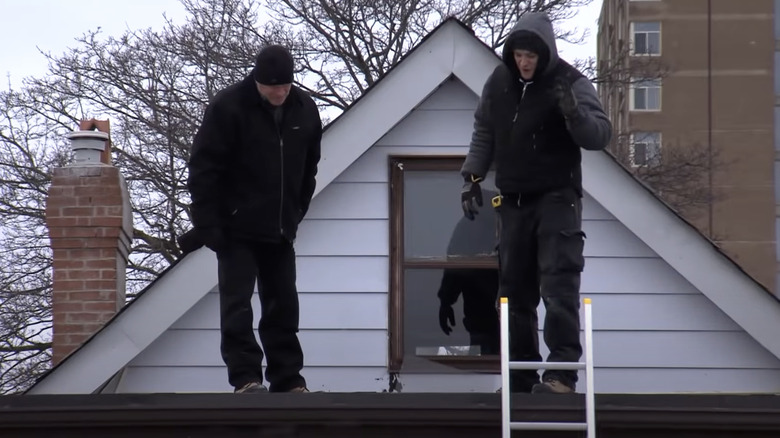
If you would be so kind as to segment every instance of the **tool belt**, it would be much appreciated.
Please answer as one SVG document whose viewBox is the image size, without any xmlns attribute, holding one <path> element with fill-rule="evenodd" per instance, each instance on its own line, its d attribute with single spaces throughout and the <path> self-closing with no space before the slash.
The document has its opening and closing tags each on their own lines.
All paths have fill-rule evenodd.
<svg viewBox="0 0 780 438">
<path fill-rule="evenodd" d="M 499 208 L 503 204 L 520 206 L 521 202 L 526 203 L 532 202 L 541 198 L 545 194 L 541 193 L 524 194 L 516 193 L 503 193 L 495 196 L 491 199 L 491 203 L 494 208 Z"/>
</svg>

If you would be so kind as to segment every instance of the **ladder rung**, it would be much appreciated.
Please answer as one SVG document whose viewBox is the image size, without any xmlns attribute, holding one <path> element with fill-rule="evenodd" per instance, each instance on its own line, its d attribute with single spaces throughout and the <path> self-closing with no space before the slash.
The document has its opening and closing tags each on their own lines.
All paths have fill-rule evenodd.
<svg viewBox="0 0 780 438">
<path fill-rule="evenodd" d="M 587 429 L 587 423 L 569 422 L 510 422 L 510 428 L 513 430 L 528 430 L 551 431 L 582 431 Z"/>
<path fill-rule="evenodd" d="M 586 369 L 586 362 L 529 362 L 509 361 L 509 368 L 515 370 L 533 370 L 537 369 L 554 370 L 565 370 Z"/>
</svg>

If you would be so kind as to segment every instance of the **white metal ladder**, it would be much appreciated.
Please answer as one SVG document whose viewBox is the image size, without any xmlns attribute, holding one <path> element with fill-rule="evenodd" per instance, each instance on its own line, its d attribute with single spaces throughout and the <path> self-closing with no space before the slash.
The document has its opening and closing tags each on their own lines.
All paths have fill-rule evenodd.
<svg viewBox="0 0 780 438">
<path fill-rule="evenodd" d="M 500 297 L 501 360 L 501 370 L 502 384 L 501 389 L 502 425 L 502 438 L 510 438 L 512 430 L 576 431 L 586 430 L 587 438 L 596 438 L 595 425 L 595 400 L 593 376 L 593 347 L 591 298 L 583 299 L 585 319 L 584 327 L 585 335 L 585 362 L 522 362 L 509 360 L 509 318 L 508 301 L 507 297 Z M 585 370 L 586 384 L 585 398 L 586 422 L 512 422 L 510 404 L 510 370 L 536 370 L 541 368 L 548 370 Z"/>
</svg>

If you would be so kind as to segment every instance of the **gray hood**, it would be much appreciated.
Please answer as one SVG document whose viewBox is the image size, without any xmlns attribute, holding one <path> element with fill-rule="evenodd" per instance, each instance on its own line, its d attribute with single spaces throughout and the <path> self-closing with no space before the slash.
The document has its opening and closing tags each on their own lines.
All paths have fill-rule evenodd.
<svg viewBox="0 0 780 438">
<path fill-rule="evenodd" d="M 510 69 L 513 73 L 517 74 L 517 69 L 514 60 L 511 43 L 513 38 L 518 32 L 523 30 L 531 32 L 537 35 L 547 47 L 549 51 L 549 60 L 544 70 L 541 75 L 547 74 L 554 69 L 557 64 L 559 59 L 555 35 L 551 21 L 547 14 L 538 12 L 527 12 L 522 14 L 510 32 L 504 44 L 503 49 L 502 58 L 504 62 Z"/>
</svg>

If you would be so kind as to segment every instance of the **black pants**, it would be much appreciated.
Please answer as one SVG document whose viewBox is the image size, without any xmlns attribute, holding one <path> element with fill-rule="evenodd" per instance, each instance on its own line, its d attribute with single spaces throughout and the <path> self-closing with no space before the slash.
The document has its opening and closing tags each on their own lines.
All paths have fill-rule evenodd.
<svg viewBox="0 0 780 438">
<path fill-rule="evenodd" d="M 229 383 L 235 387 L 240 387 L 251 381 L 263 381 L 262 362 L 265 355 L 267 365 L 265 374 L 271 392 L 284 392 L 296 387 L 305 386 L 305 380 L 300 374 L 303 364 L 303 354 L 297 335 L 299 324 L 299 306 L 296 285 L 295 253 L 292 243 L 285 241 L 278 243 L 254 243 L 242 241 L 231 241 L 226 248 L 218 253 L 218 277 L 220 293 L 221 340 L 221 354 L 227 366 Z M 263 349 L 258 345 L 253 332 L 253 316 L 251 300 L 257 280 L 261 307 L 261 313 L 258 330 Z"/>
<path fill-rule="evenodd" d="M 510 361 L 540 361 L 537 310 L 541 298 L 545 304 L 544 340 L 550 351 L 547 362 L 577 362 L 582 354 L 580 339 L 579 300 L 580 276 L 584 266 L 583 250 L 585 236 L 581 229 L 581 199 L 575 191 L 567 189 L 548 193 L 531 199 L 506 196 L 499 208 L 500 227 L 499 252 L 500 278 L 499 294 L 509 299 Z M 510 378 L 512 392 L 529 392 L 534 384 L 539 383 L 539 372 L 531 370 L 514 370 Z M 549 370 L 544 373 L 543 379 L 553 378 L 575 389 L 577 379 L 576 370 Z"/>
</svg>

